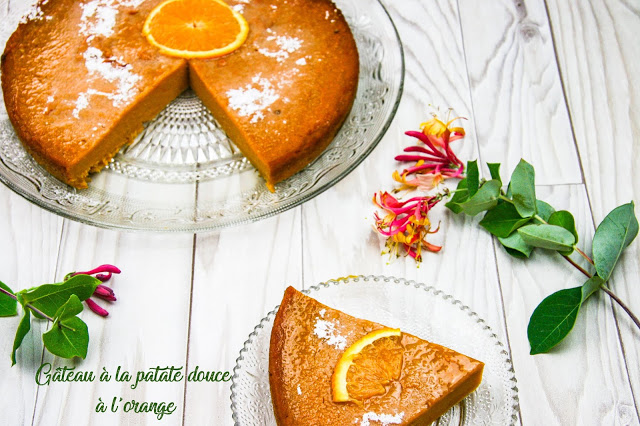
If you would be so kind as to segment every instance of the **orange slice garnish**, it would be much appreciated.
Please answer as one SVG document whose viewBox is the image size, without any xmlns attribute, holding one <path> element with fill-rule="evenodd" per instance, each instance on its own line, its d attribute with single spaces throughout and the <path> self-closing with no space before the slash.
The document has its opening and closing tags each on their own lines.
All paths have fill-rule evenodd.
<svg viewBox="0 0 640 426">
<path fill-rule="evenodd" d="M 369 333 L 354 343 L 343 353 L 335 367 L 332 379 L 332 397 L 334 402 L 361 401 L 376 395 L 383 395 L 386 391 L 385 386 L 400 377 L 402 366 L 404 348 L 401 344 L 401 333 L 400 329 L 384 328 Z"/>
<path fill-rule="evenodd" d="M 149 42 L 166 55 L 187 58 L 211 58 L 225 55 L 239 48 L 246 40 L 249 30 L 248 24 L 241 14 L 232 9 L 221 0 L 167 0 L 154 8 L 146 19 L 143 29 L 143 33 Z"/>
</svg>

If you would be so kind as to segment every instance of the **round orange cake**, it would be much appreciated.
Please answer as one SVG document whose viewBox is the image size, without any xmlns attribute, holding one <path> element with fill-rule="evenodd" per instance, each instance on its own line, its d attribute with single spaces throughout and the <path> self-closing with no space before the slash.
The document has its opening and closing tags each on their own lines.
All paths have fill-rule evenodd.
<svg viewBox="0 0 640 426">
<path fill-rule="evenodd" d="M 249 36 L 241 47 L 228 55 L 213 59 L 183 59 L 163 55 L 147 41 L 142 32 L 146 17 L 162 0 L 42 0 L 20 25 L 7 42 L 2 59 L 2 89 L 9 118 L 27 150 L 53 175 L 76 188 L 86 188 L 89 173 L 101 170 L 118 151 L 141 131 L 144 122 L 152 119 L 171 101 L 190 86 L 209 109 L 227 134 L 264 177 L 269 187 L 301 170 L 326 148 L 350 111 L 357 89 L 359 63 L 355 41 L 342 14 L 330 0 L 229 0 L 228 4 L 243 15 L 249 24 Z"/>
</svg>

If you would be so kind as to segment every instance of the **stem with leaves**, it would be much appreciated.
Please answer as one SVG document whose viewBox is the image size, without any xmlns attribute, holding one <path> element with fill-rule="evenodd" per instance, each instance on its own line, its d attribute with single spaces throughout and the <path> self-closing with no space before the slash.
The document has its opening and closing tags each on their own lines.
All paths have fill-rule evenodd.
<svg viewBox="0 0 640 426">
<path fill-rule="evenodd" d="M 467 164 L 467 177 L 461 180 L 453 196 L 446 206 L 454 212 L 474 216 L 479 213 L 486 212 L 480 224 L 498 239 L 508 253 L 517 258 L 528 258 L 534 249 L 544 249 L 558 252 L 565 260 L 588 278 L 582 286 L 558 291 L 543 300 L 533 312 L 528 327 L 528 335 L 532 354 L 547 352 L 565 338 L 573 327 L 582 304 L 595 292 L 601 289 L 625 311 L 640 330 L 640 322 L 625 303 L 605 285 L 625 248 L 631 243 L 638 233 L 638 222 L 635 216 L 633 201 L 618 207 L 608 214 L 597 229 L 592 242 L 593 259 L 577 247 L 578 236 L 573 215 L 567 211 L 557 211 L 548 204 L 535 197 L 535 171 L 531 165 L 522 159 L 512 174 L 506 194 L 502 189 L 502 181 L 499 174 L 499 164 L 488 164 L 492 179 L 487 181 L 478 181 L 478 162 L 472 161 Z M 593 274 L 569 257 L 575 251 L 597 271 Z"/>
<path fill-rule="evenodd" d="M 54 319 L 38 309 L 32 305 L 27 303 L 26 305 L 25 303 L 25 308 L 27 308 L 38 315 L 52 322 L 54 321 Z M 16 301 L 18 300 L 16 296 L 12 293 L 0 287 L 0 292 L 3 293 L 9 297 Z"/>
<path fill-rule="evenodd" d="M 607 294 L 627 313 L 638 328 L 640 329 L 640 320 L 630 309 L 625 303 L 621 300 L 609 289 L 603 284 L 601 287 L 603 291 Z"/>
<path fill-rule="evenodd" d="M 6 285 L 0 281 L 0 317 L 18 316 L 18 305 L 22 306 L 23 316 L 17 328 L 11 355 L 12 364 L 16 364 L 16 353 L 21 345 L 24 338 L 31 329 L 31 316 L 49 321 L 53 324 L 42 336 L 44 345 L 52 354 L 65 358 L 86 357 L 89 340 L 88 326 L 78 316 L 83 310 L 83 301 L 87 302 L 92 311 L 104 316 L 106 312 L 101 307 L 99 312 L 89 304 L 91 296 L 95 295 L 109 301 L 115 301 L 113 291 L 100 283 L 109 279 L 113 273 L 120 273 L 119 269 L 111 265 L 102 265 L 94 270 L 84 273 L 76 273 L 68 274 L 62 282 L 53 284 L 44 284 L 36 287 L 15 292 Z"/>
</svg>

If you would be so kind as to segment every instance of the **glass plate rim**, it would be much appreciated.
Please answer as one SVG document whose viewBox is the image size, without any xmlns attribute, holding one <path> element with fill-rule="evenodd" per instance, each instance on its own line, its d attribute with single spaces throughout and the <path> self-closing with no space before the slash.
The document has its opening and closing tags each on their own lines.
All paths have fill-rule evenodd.
<svg viewBox="0 0 640 426">
<path fill-rule="evenodd" d="M 8 178 L 0 172 L 0 181 L 15 193 L 28 201 L 49 212 L 66 219 L 76 222 L 104 229 L 126 231 L 134 233 L 169 234 L 214 233 L 267 219 L 303 204 L 321 194 L 341 181 L 363 162 L 378 145 L 387 132 L 397 112 L 403 95 L 406 70 L 404 48 L 399 32 L 388 10 L 381 0 L 374 0 L 382 9 L 393 29 L 400 56 L 400 75 L 397 95 L 388 117 L 373 141 L 362 153 L 358 158 L 330 181 L 319 186 L 308 194 L 298 199 L 287 202 L 275 209 L 225 224 L 200 224 L 196 222 L 176 228 L 145 228 L 133 225 L 103 221 L 89 217 L 72 215 L 73 213 L 46 203 L 44 199 L 37 197 Z"/>
<path fill-rule="evenodd" d="M 467 305 L 453 296 L 433 286 L 418 281 L 381 275 L 358 275 L 324 281 L 305 289 L 302 293 L 309 295 L 322 289 L 352 282 L 357 283 L 361 281 L 365 282 L 369 281 L 391 283 L 419 289 L 443 299 L 467 314 L 480 324 L 487 337 L 495 342 L 498 347 L 502 348 L 499 354 L 508 367 L 511 394 L 510 415 L 511 422 L 508 426 L 514 426 L 518 424 L 518 414 L 520 409 L 517 382 L 513 363 L 505 346 L 484 319 Z M 237 395 L 236 390 L 240 367 L 239 363 L 244 360 L 244 354 L 249 351 L 249 347 L 253 342 L 259 331 L 276 315 L 280 305 L 278 305 L 261 319 L 245 341 L 234 366 L 233 370 L 230 400 L 234 426 L 241 426 L 236 413 L 238 409 L 236 403 Z"/>
</svg>

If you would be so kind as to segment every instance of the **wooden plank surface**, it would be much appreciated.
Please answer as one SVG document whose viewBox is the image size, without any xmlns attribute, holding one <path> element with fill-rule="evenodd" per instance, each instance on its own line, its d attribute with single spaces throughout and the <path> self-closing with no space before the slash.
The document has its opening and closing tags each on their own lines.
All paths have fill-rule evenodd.
<svg viewBox="0 0 640 426">
<path fill-rule="evenodd" d="M 536 167 L 538 184 L 582 183 L 577 155 L 572 138 L 570 123 L 555 58 L 553 45 L 543 0 L 516 1 L 510 0 L 498 0 L 487 2 L 468 0 L 459 0 L 461 28 L 475 121 L 481 153 L 480 158 L 483 162 L 502 162 L 504 172 L 513 170 L 521 158 L 525 158 Z"/>
<path fill-rule="evenodd" d="M 195 255 L 190 332 L 190 343 L 187 363 L 191 372 L 198 366 L 200 371 L 232 371 L 241 348 L 254 328 L 266 314 L 279 304 L 285 288 L 289 285 L 302 289 L 301 265 L 300 207 L 272 218 L 256 223 L 221 232 L 216 235 L 198 235 Z M 230 383 L 202 383 L 186 382 L 185 425 L 212 425 L 231 424 L 230 393 Z"/>
<path fill-rule="evenodd" d="M 512 258 L 494 241 L 505 304 L 505 312 L 511 340 L 512 355 L 519 385 L 519 392 L 523 424 L 561 425 L 575 424 L 606 425 L 635 424 L 637 420 L 628 376 L 625 369 L 610 301 L 601 294 L 587 301 L 570 336 L 549 354 L 530 356 L 526 332 L 529 317 L 539 302 L 552 293 L 563 288 L 577 287 L 585 281 L 585 277 L 557 254 L 536 250 L 527 261 Z M 594 230 L 583 185 L 559 185 L 551 187 L 538 187 L 537 196 L 559 209 L 565 209 L 575 213 L 576 224 L 581 241 L 590 241 Z"/>
<path fill-rule="evenodd" d="M 562 75 L 590 203 L 595 223 L 599 223 L 611 209 L 630 200 L 640 202 L 640 180 L 637 173 L 640 168 L 640 63 L 637 59 L 640 55 L 640 4 L 636 2 L 611 0 L 592 0 L 578 5 L 562 1 L 548 0 L 547 5 L 552 25 L 559 65 Z M 637 315 L 640 310 L 640 287 L 637 280 L 640 275 L 640 245 L 636 240 L 623 256 L 610 282 L 611 287 Z M 637 407 L 640 403 L 640 333 L 622 310 L 616 308 L 616 318 Z"/>
<path fill-rule="evenodd" d="M 56 272 L 56 261 L 58 254 L 60 237 L 62 230 L 63 219 L 44 211 L 13 193 L 6 187 L 0 186 L 0 204 L 3 212 L 0 222 L 0 234 L 4 238 L 0 258 L 0 280 L 16 291 L 28 288 L 39 283 L 53 282 Z M 17 365 L 11 367 L 10 358 L 15 332 L 21 317 L 3 318 L 0 330 L 0 409 L 2 421 L 9 425 L 31 424 L 36 397 L 37 387 L 33 378 L 42 358 L 42 343 L 40 335 L 46 325 L 38 321 L 32 322 L 32 331 L 25 338 L 17 354 Z"/>
</svg>

